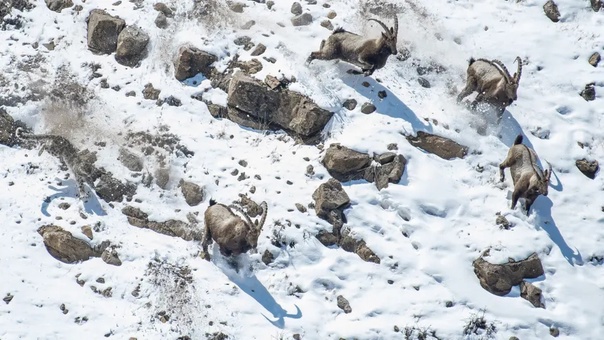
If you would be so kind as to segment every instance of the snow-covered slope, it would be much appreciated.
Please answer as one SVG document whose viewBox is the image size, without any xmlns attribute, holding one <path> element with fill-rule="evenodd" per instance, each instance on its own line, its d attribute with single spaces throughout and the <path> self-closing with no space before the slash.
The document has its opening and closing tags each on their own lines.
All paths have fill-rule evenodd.
<svg viewBox="0 0 604 340">
<path fill-rule="evenodd" d="M 402 339 L 406 329 L 436 335 L 439 339 L 488 338 L 484 331 L 464 336 L 464 326 L 481 316 L 496 328 L 493 338 L 543 339 L 550 337 L 550 327 L 558 328 L 562 339 L 600 339 L 604 329 L 604 176 L 588 179 L 574 166 L 577 158 L 604 160 L 604 64 L 594 68 L 586 61 L 593 52 L 603 50 L 604 14 L 590 10 L 588 1 L 558 0 L 562 21 L 553 24 L 543 13 L 542 1 L 461 0 L 457 1 L 392 1 L 394 7 L 354 0 L 321 1 L 301 6 L 315 18 L 310 26 L 293 27 L 290 22 L 292 1 L 278 0 L 270 11 L 265 4 L 247 1 L 243 14 L 234 13 L 217 0 L 210 17 L 190 18 L 194 1 L 169 1 L 177 13 L 166 30 L 156 28 L 153 2 L 74 1 L 83 9 L 52 12 L 39 0 L 34 9 L 22 13 L 13 9 L 12 17 L 21 16 L 22 28 L 9 25 L 0 34 L 2 96 L 43 97 L 52 90 L 68 92 L 73 84 L 82 85 L 93 98 L 74 108 L 46 100 L 25 100 L 5 110 L 40 133 L 57 133 L 69 138 L 76 146 L 98 152 L 98 163 L 121 179 L 141 182 L 116 160 L 129 132 L 168 130 L 195 155 L 189 158 L 167 155 L 171 176 L 167 190 L 140 185 L 134 202 L 87 205 L 87 219 L 82 218 L 73 180 L 58 184 L 64 175 L 57 158 L 31 150 L 0 146 L 0 220 L 0 295 L 12 294 L 10 303 L 0 303 L 0 339 L 47 339 L 104 338 L 172 339 L 186 335 L 195 340 L 221 332 L 233 339 L 290 339 L 297 333 L 304 339 Z M 297 144 L 283 132 L 255 131 L 210 115 L 206 105 L 190 96 L 211 87 L 208 79 L 193 87 L 174 80 L 172 58 L 181 44 L 189 43 L 219 56 L 219 68 L 237 53 L 243 61 L 252 57 L 232 40 L 245 34 L 268 47 L 263 56 L 276 58 L 274 65 L 259 57 L 264 69 L 254 76 L 263 79 L 267 74 L 297 78 L 290 88 L 302 92 L 335 114 L 326 129 L 324 145 L 336 142 L 363 152 L 385 152 L 392 142 L 409 161 L 401 182 L 380 191 L 371 183 L 356 181 L 343 184 L 353 204 L 345 211 L 348 227 L 382 259 L 380 264 L 366 262 L 338 247 L 326 248 L 313 236 L 320 230 L 332 228 L 313 212 L 299 213 L 294 204 L 309 204 L 314 190 L 330 176 L 320 162 L 324 154 L 318 147 Z M 270 205 L 256 254 L 242 255 L 245 268 L 237 273 L 214 248 L 212 263 L 198 257 L 199 244 L 130 226 L 120 209 L 130 203 L 149 213 L 152 220 L 185 219 L 189 212 L 204 212 L 210 197 L 220 202 L 233 202 L 241 192 Z M 365 20 L 381 7 L 379 17 L 389 25 L 395 7 L 400 21 L 398 45 L 411 51 L 409 60 L 391 59 L 371 77 L 349 75 L 345 63 L 317 61 L 305 66 L 306 57 L 331 33 L 319 24 L 332 9 L 337 13 L 332 25 L 377 36 L 378 26 Z M 507 109 L 500 127 L 490 121 L 486 136 L 476 133 L 482 119 L 455 103 L 455 96 L 464 85 L 467 60 L 471 57 L 501 59 L 511 70 L 516 55 L 525 61 L 517 102 Z M 548 197 L 539 197 L 528 218 L 521 209 L 510 210 L 511 178 L 500 184 L 497 168 L 517 134 L 555 169 Z M 93 8 L 101 8 L 150 34 L 149 55 L 137 69 L 121 66 L 112 56 L 91 54 L 86 45 L 86 17 Z M 501 298 L 482 289 L 473 271 L 472 261 L 490 247 L 490 262 L 521 259 L 536 251 L 543 263 L 546 275 L 531 281 L 543 291 L 545 309 L 535 308 L 515 290 Z M 83 239 L 82 225 L 95 226 L 93 245 L 107 239 L 118 246 L 122 266 L 109 266 L 98 257 L 78 264 L 63 264 L 49 255 L 36 229 L 53 222 Z M 447 161 L 410 146 L 403 134 L 427 131 L 454 139 L 472 150 L 466 158 Z M 188 207 L 177 185 L 181 177 L 204 186 L 207 198 L 197 207 Z M 143 100 L 141 92 L 147 82 L 182 101 L 180 108 Z M 377 112 L 367 115 L 340 107 L 347 98 L 376 104 Z M 416 68 L 433 63 L 447 70 L 424 75 L 432 87 L 420 87 Z M 596 81 L 597 99 L 586 102 L 579 94 L 585 84 Z M 498 211 L 515 226 L 503 231 L 494 223 Z M 349 301 L 353 312 L 346 314 L 335 303 L 340 294 Z M 277 256 L 269 267 L 259 261 L 266 248 Z M 145 171 L 153 172 L 158 166 L 157 157 L 145 157 Z M 221 90 L 209 90 L 215 102 L 225 101 Z M 291 246 L 275 247 L 270 241 L 277 236 Z M 119 85 L 119 91 L 100 87 L 102 78 L 112 87 Z M 238 28 L 249 20 L 257 22 L 247 31 Z M 315 175 L 306 177 L 306 165 L 314 165 Z M 97 65 L 101 78 L 92 77 L 91 65 Z M 246 173 L 249 178 L 239 181 L 233 170 Z M 111 286 L 110 298 L 94 292 L 102 291 Z M 538 130 L 549 132 L 549 138 L 538 139 Z M 380 100 L 376 92 L 384 90 L 388 97 Z M 54 41 L 53 50 L 42 45 Z M 65 202 L 71 205 L 65 210 L 58 205 Z"/>
</svg>

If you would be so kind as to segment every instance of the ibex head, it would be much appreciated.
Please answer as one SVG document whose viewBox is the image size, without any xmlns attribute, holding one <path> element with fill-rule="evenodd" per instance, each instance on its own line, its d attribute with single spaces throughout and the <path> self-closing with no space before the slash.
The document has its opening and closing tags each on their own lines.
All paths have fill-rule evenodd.
<svg viewBox="0 0 604 340">
<path fill-rule="evenodd" d="M 392 55 L 397 55 L 397 48 L 396 43 L 397 45 L 398 25 L 398 19 L 396 15 L 394 18 L 394 27 L 388 28 L 384 23 L 377 19 L 369 19 L 370 21 L 374 21 L 381 25 L 384 30 L 382 33 L 382 37 L 385 41 L 385 45 L 390 51 Z"/>
<path fill-rule="evenodd" d="M 536 197 L 540 195 L 547 196 L 548 192 L 549 183 L 552 171 L 551 164 L 548 163 L 549 167 L 542 174 L 538 171 L 535 171 L 536 176 L 531 179 L 527 193 L 527 197 Z"/>
<path fill-rule="evenodd" d="M 230 206 L 230 208 L 237 211 L 241 213 L 245 219 L 246 224 L 249 226 L 248 232 L 245 236 L 246 241 L 251 247 L 253 249 L 257 247 L 258 239 L 261 232 L 266 219 L 267 213 L 267 204 L 264 200 L 260 205 L 262 209 L 262 215 L 259 222 L 258 220 L 252 222 L 248 214 L 238 207 L 233 205 Z"/>
<path fill-rule="evenodd" d="M 512 76 L 510 76 L 510 73 L 502 62 L 498 60 L 493 60 L 493 63 L 499 66 L 505 79 L 505 83 L 504 87 L 505 93 L 508 99 L 508 103 L 505 104 L 510 104 L 517 99 L 517 92 L 520 78 L 522 70 L 522 61 L 520 57 L 516 57 L 515 62 L 518 62 L 518 68 L 516 73 Z"/>
</svg>

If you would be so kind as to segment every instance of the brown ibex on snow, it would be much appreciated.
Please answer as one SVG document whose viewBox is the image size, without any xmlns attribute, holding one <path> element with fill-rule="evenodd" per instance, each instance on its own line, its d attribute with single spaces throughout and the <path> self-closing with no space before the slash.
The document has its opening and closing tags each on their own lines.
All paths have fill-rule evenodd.
<svg viewBox="0 0 604 340">
<path fill-rule="evenodd" d="M 376 22 L 381 25 L 384 30 L 379 38 L 373 39 L 369 39 L 360 35 L 347 31 L 342 28 L 336 29 L 326 40 L 322 40 L 319 51 L 313 52 L 307 59 L 307 64 L 316 59 L 325 60 L 339 59 L 357 66 L 361 68 L 365 76 L 371 75 L 376 70 L 384 67 L 389 56 L 397 54 L 397 49 L 398 19 L 395 15 L 393 28 L 388 28 L 382 21 L 375 19 L 368 19 Z"/>
<path fill-rule="evenodd" d="M 537 164 L 537 156 L 534 151 L 522 143 L 523 139 L 523 135 L 518 135 L 515 140 L 513 145 L 509 150 L 506 159 L 499 165 L 500 171 L 500 180 L 503 182 L 505 178 L 504 169 L 509 167 L 513 181 L 514 189 L 512 196 L 512 203 L 511 208 L 514 209 L 520 197 L 525 199 L 526 210 L 528 215 L 531 206 L 539 195 L 547 196 L 549 183 L 552 172 L 551 163 L 548 170 L 542 171 Z"/>
<path fill-rule="evenodd" d="M 506 107 L 517 99 L 517 91 L 522 71 L 522 61 L 519 56 L 515 58 L 518 63 L 517 71 L 512 77 L 502 61 L 497 60 L 475 59 L 471 57 L 467 71 L 467 80 L 466 85 L 457 98 L 458 104 L 464 98 L 476 90 L 478 94 L 470 106 L 474 110 L 477 104 L 483 102 L 491 104 L 498 110 L 498 114 L 500 119 Z"/>
<path fill-rule="evenodd" d="M 223 204 L 216 203 L 214 200 L 210 200 L 210 205 L 205 212 L 204 216 L 205 228 L 202 244 L 205 259 L 209 261 L 209 256 L 207 250 L 208 246 L 213 240 L 218 244 L 221 254 L 225 256 L 236 256 L 249 250 L 256 248 L 258 239 L 267 216 L 267 206 L 266 202 L 261 202 L 262 215 L 259 221 L 252 222 L 248 214 L 238 207 L 234 205 L 227 206 Z M 243 219 L 234 213 L 233 210 L 241 213 Z"/>
</svg>

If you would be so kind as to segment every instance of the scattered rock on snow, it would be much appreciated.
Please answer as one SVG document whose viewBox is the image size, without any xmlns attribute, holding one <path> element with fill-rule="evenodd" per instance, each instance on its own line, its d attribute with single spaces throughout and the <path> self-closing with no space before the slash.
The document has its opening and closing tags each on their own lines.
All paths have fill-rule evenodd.
<svg viewBox="0 0 604 340">
<path fill-rule="evenodd" d="M 346 99 L 342 105 L 342 106 L 351 111 L 355 109 L 357 105 L 357 101 L 354 99 Z"/>
<path fill-rule="evenodd" d="M 560 13 L 557 5 L 553 0 L 549 0 L 543 5 L 543 9 L 546 15 L 550 20 L 554 22 L 558 22 L 560 18 Z"/>
<path fill-rule="evenodd" d="M 367 262 L 371 262 L 379 264 L 381 262 L 379 257 L 367 246 L 364 240 L 358 240 L 351 236 L 350 232 L 347 231 L 342 233 L 342 235 L 338 243 L 342 249 L 348 252 L 352 252 L 357 254 L 362 259 Z"/>
<path fill-rule="evenodd" d="M 143 163 L 142 158 L 133 153 L 125 148 L 120 148 L 118 159 L 123 165 L 131 171 L 137 172 L 143 170 Z"/>
<path fill-rule="evenodd" d="M 144 99 L 153 100 L 157 100 L 159 97 L 160 92 L 162 91 L 153 87 L 152 83 L 147 83 L 142 91 L 143 97 Z"/>
<path fill-rule="evenodd" d="M 59 13 L 64 9 L 71 7 L 74 5 L 72 1 L 73 0 L 45 0 L 45 2 L 49 10 L 54 11 Z"/>
<path fill-rule="evenodd" d="M 417 131 L 417 136 L 407 136 L 407 139 L 412 145 L 425 151 L 436 155 L 444 159 L 449 160 L 456 158 L 464 158 L 467 154 L 468 148 L 455 142 L 450 139 L 421 131 Z"/>
<path fill-rule="evenodd" d="M 146 57 L 146 48 L 150 39 L 148 34 L 138 27 L 134 26 L 126 26 L 120 33 L 118 37 L 117 47 L 115 57 L 117 62 L 123 65 L 133 67 L 138 65 L 140 61 Z"/>
<path fill-rule="evenodd" d="M 592 9 L 596 12 L 598 12 L 603 6 L 604 8 L 604 2 L 603 4 L 602 0 L 590 0 L 591 6 Z"/>
<path fill-rule="evenodd" d="M 81 232 L 90 240 L 94 239 L 93 238 L 93 235 L 92 228 L 88 225 L 86 225 L 81 227 Z"/>
<path fill-rule="evenodd" d="M 597 67 L 601 59 L 600 53 L 596 52 L 594 52 L 590 57 L 588 61 L 593 67 Z"/>
<path fill-rule="evenodd" d="M 264 264 L 268 266 L 268 265 L 274 261 L 274 255 L 267 249 L 266 249 L 262 256 L 262 259 L 261 259 Z"/>
<path fill-rule="evenodd" d="M 167 17 L 172 18 L 174 14 L 172 9 L 168 7 L 165 3 L 160 2 L 154 4 L 153 7 L 156 11 L 158 11 Z"/>
<path fill-rule="evenodd" d="M 352 309 L 350 305 L 348 300 L 341 295 L 337 296 L 337 306 L 341 309 L 347 314 L 352 312 Z"/>
<path fill-rule="evenodd" d="M 525 278 L 536 278 L 544 274 L 543 268 L 538 255 L 534 253 L 526 259 L 519 261 L 515 261 L 502 264 L 492 264 L 480 257 L 473 262 L 474 271 L 478 278 L 482 287 L 493 294 L 501 296 L 508 294 L 513 286 L 519 285 Z"/>
<path fill-rule="evenodd" d="M 154 174 L 155 180 L 156 178 L 156 183 L 160 188 L 165 190 L 169 181 L 170 175 L 170 169 L 166 167 L 160 167 L 155 170 Z"/>
<path fill-rule="evenodd" d="M 125 26 L 125 21 L 121 18 L 112 16 L 103 10 L 97 9 L 93 9 L 90 13 L 87 19 L 88 28 L 87 37 L 88 48 L 95 53 L 104 54 L 110 54 L 116 51 L 118 42 L 118 36 Z"/>
<path fill-rule="evenodd" d="M 164 235 L 181 238 L 187 241 L 195 240 L 200 242 L 202 234 L 200 230 L 194 225 L 187 224 L 186 222 L 172 219 L 162 222 L 152 221 L 148 220 L 148 215 L 138 208 L 130 206 L 126 206 L 122 209 L 122 213 L 128 218 L 128 223 L 133 226 L 145 229 L 149 229 Z"/>
<path fill-rule="evenodd" d="M 534 307 L 541 308 L 546 308 L 542 301 L 542 290 L 529 282 L 523 281 L 520 283 L 520 292 L 521 290 L 520 296 L 530 302 Z"/>
<path fill-rule="evenodd" d="M 422 77 L 418 77 L 418 82 L 420 85 L 421 86 L 425 88 L 430 88 L 431 86 L 430 82 L 426 79 Z"/>
<path fill-rule="evenodd" d="M 203 188 L 196 184 L 188 181 L 185 181 L 181 179 L 178 185 L 181 187 L 181 191 L 185 199 L 186 203 L 190 206 L 195 206 L 202 202 L 204 198 Z"/>
<path fill-rule="evenodd" d="M 296 16 L 291 19 L 291 22 L 293 26 L 305 26 L 310 25 L 313 21 L 312 15 L 309 13 L 303 13 L 303 14 Z"/>
<path fill-rule="evenodd" d="M 167 18 L 164 14 L 160 12 L 157 16 L 154 22 L 157 28 L 164 29 L 168 27 L 168 23 Z"/>
<path fill-rule="evenodd" d="M 238 13 L 243 13 L 245 7 L 248 7 L 243 3 L 239 2 L 229 3 L 229 7 L 233 12 Z"/>
<path fill-rule="evenodd" d="M 590 83 L 585 86 L 585 87 L 580 93 L 581 96 L 587 101 L 591 101 L 595 100 L 596 96 L 595 85 L 595 83 Z"/>
<path fill-rule="evenodd" d="M 258 56 L 263 54 L 266 50 L 266 46 L 260 43 L 259 43 L 256 47 L 251 53 L 250 55 L 253 56 Z"/>
<path fill-rule="evenodd" d="M 8 294 L 3 298 L 3 301 L 7 304 L 8 304 L 12 301 L 14 297 L 15 296 L 10 293 L 6 293 Z"/>
<path fill-rule="evenodd" d="M 329 146 L 322 161 L 323 164 L 326 168 L 331 176 L 340 181 L 344 182 L 352 180 L 357 180 L 363 178 L 364 174 L 364 169 L 370 165 L 371 159 L 369 155 L 348 148 L 337 143 L 334 143 Z"/>
<path fill-rule="evenodd" d="M 586 176 L 591 179 L 594 179 L 599 169 L 599 163 L 595 160 L 590 161 L 584 158 L 585 159 L 576 160 L 576 165 L 579 170 Z"/>
<path fill-rule="evenodd" d="M 327 19 L 323 20 L 322 20 L 320 24 L 321 26 L 331 31 L 335 30 L 334 29 L 334 27 L 331 21 Z"/>
<path fill-rule="evenodd" d="M 136 192 L 136 185 L 129 183 L 123 183 L 117 179 L 113 177 L 110 173 L 106 173 L 101 175 L 98 183 L 95 188 L 95 190 L 98 196 L 107 202 L 120 202 L 123 200 L 124 196 L 128 197 L 132 197 Z"/>
<path fill-rule="evenodd" d="M 174 65 L 175 71 L 175 78 L 180 81 L 190 78 L 201 72 L 206 78 L 210 78 L 212 76 L 213 70 L 212 64 L 217 61 L 217 57 L 190 45 L 180 46 Z"/>
<path fill-rule="evenodd" d="M 301 4 L 298 2 L 294 2 L 291 7 L 291 13 L 295 15 L 299 15 L 303 13 L 303 10 Z"/>
<path fill-rule="evenodd" d="M 95 253 L 94 249 L 85 241 L 75 237 L 69 232 L 58 226 L 52 225 L 44 225 L 38 229 L 38 233 L 43 237 L 44 244 L 49 253 L 56 259 L 65 263 L 74 263 L 87 260 L 93 257 L 98 257 L 100 254 Z"/>
<path fill-rule="evenodd" d="M 361 112 L 365 114 L 370 114 L 376 111 L 376 108 L 374 104 L 367 102 L 366 102 L 362 104 L 361 108 Z"/>
<path fill-rule="evenodd" d="M 117 252 L 114 247 L 108 247 L 102 252 L 101 257 L 101 258 L 105 263 L 116 266 L 120 266 L 122 265 L 122 261 L 121 261 Z"/>
<path fill-rule="evenodd" d="M 4 108 L 0 107 L 0 144 L 5 145 L 11 147 L 17 143 L 17 139 L 15 135 L 16 125 L 15 127 L 15 122 L 11 115 L 7 113 L 7 112 Z"/>
</svg>

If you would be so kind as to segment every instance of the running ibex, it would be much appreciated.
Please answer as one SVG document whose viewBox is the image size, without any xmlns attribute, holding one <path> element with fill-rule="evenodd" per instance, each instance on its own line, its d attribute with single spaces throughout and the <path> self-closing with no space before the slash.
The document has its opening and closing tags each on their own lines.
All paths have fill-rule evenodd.
<svg viewBox="0 0 604 340">
<path fill-rule="evenodd" d="M 510 166 L 510 170 L 514 185 L 514 190 L 512 196 L 512 203 L 511 208 L 514 209 L 520 197 L 525 199 L 525 203 L 527 214 L 528 215 L 531 206 L 539 195 L 547 196 L 549 183 L 552 172 L 551 163 L 548 170 L 542 171 L 537 164 L 537 156 L 534 151 L 522 143 L 523 139 L 523 135 L 518 135 L 514 141 L 514 145 L 510 148 L 506 159 L 499 165 L 500 171 L 500 180 L 503 182 L 505 178 L 504 169 Z"/>
<path fill-rule="evenodd" d="M 202 247 L 205 259 L 209 261 L 209 255 L 207 250 L 208 246 L 213 240 L 218 244 L 221 254 L 225 256 L 236 256 L 249 250 L 256 248 L 258 239 L 267 216 L 267 206 L 266 202 L 261 202 L 262 214 L 259 222 L 252 223 L 250 216 L 240 208 L 234 205 L 226 206 L 227 205 L 217 203 L 211 199 L 210 205 L 204 213 L 205 230 L 202 243 Z M 241 213 L 243 219 L 234 213 L 234 211 Z"/>
<path fill-rule="evenodd" d="M 325 60 L 339 59 L 357 66 L 361 68 L 365 76 L 369 76 L 376 70 L 384 67 L 389 56 L 397 54 L 397 49 L 398 19 L 395 15 L 393 28 L 388 28 L 382 21 L 375 19 L 368 19 L 376 22 L 381 25 L 384 31 L 379 38 L 373 39 L 369 39 L 360 35 L 346 31 L 342 28 L 336 29 L 327 39 L 322 41 L 320 46 L 320 50 L 312 53 L 307 59 L 307 64 L 316 59 Z"/>
<path fill-rule="evenodd" d="M 517 72 L 512 76 L 502 62 L 498 60 L 475 59 L 471 57 L 467 71 L 467 80 L 466 85 L 457 98 L 458 104 L 464 98 L 476 90 L 478 94 L 472 103 L 470 108 L 475 109 L 477 104 L 484 102 L 493 105 L 498 111 L 499 119 L 507 106 L 517 99 L 517 91 L 522 71 L 522 60 L 518 56 L 515 60 L 518 64 Z"/>
</svg>

